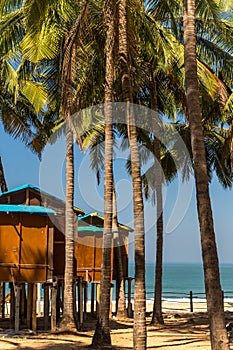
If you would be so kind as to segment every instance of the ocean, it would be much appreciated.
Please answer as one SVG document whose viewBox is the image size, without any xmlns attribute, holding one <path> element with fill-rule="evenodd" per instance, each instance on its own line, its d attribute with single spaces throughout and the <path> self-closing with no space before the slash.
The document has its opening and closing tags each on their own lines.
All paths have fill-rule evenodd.
<svg viewBox="0 0 233 350">
<path fill-rule="evenodd" d="M 201 264 L 182 263 L 165 263 L 163 266 L 163 286 L 162 299 L 168 301 L 174 302 L 185 301 L 189 301 L 190 290 L 193 292 L 193 302 L 200 302 L 205 301 L 205 297 L 204 278 L 202 266 Z M 233 303 L 233 264 L 221 264 L 220 269 L 221 285 L 224 292 L 224 301 Z M 149 301 L 154 299 L 155 264 L 151 263 L 146 263 L 146 299 Z M 129 266 L 129 277 L 134 277 L 134 264 L 130 263 Z M 89 282 L 88 285 L 88 299 L 91 300 L 91 287 Z M 113 301 L 116 297 L 115 281 L 113 281 L 114 288 L 113 289 Z M 42 283 L 40 289 L 40 297 L 43 301 L 43 294 Z M 134 296 L 133 290 L 134 288 L 134 279 L 132 282 L 132 300 Z M 8 282 L 5 289 L 7 294 L 9 291 Z"/>
<path fill-rule="evenodd" d="M 163 300 L 174 301 L 188 300 L 191 290 L 193 293 L 194 301 L 204 301 L 205 297 L 204 278 L 203 269 L 201 264 L 181 263 L 165 263 L 163 267 L 163 291 L 162 296 Z M 233 302 L 233 264 L 220 264 L 220 274 L 222 290 L 224 291 L 224 299 L 229 302 Z M 155 268 L 155 264 L 151 263 L 146 263 L 146 300 L 153 300 L 154 292 Z M 134 278 L 134 264 L 130 263 L 129 266 L 129 276 Z"/>
</svg>

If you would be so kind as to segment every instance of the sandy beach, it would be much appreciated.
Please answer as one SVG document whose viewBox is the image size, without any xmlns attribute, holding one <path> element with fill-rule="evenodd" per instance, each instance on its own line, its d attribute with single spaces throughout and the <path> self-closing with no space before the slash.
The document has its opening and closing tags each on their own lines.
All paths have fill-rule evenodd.
<svg viewBox="0 0 233 350">
<path fill-rule="evenodd" d="M 157 325 L 155 326 L 150 325 L 150 316 L 153 305 L 152 301 L 147 303 L 147 348 L 152 350 L 155 349 L 168 349 L 166 348 L 185 350 L 210 350 L 208 322 L 206 311 L 206 302 L 194 303 L 194 312 L 189 312 L 189 302 L 173 302 L 163 301 L 163 307 L 165 324 L 162 326 Z M 77 349 L 87 349 L 91 343 L 96 321 L 90 314 L 81 331 L 71 334 L 63 334 L 58 331 L 54 333 L 46 333 L 39 330 L 35 335 L 29 330 L 22 330 L 17 333 L 11 330 L 3 328 L 0 321 L 0 349 L 11 350 L 21 349 L 28 350 L 34 349 L 43 350 L 47 349 L 51 350 L 62 349 L 70 350 Z M 121 321 L 114 318 L 111 322 L 111 327 L 112 349 L 119 350 L 128 350 L 132 349 L 133 343 L 133 319 L 128 319 Z M 226 318 L 226 322 L 233 321 L 233 312 L 226 311 L 231 308 L 231 304 L 225 302 Z M 230 348 L 233 349 L 233 341 Z"/>
</svg>

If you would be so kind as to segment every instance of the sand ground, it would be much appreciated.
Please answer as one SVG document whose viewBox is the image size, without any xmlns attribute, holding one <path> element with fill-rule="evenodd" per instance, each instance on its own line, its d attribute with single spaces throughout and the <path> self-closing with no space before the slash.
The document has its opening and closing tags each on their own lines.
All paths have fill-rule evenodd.
<svg viewBox="0 0 233 350">
<path fill-rule="evenodd" d="M 195 304 L 193 313 L 189 312 L 189 303 L 172 303 L 164 302 L 163 305 L 165 325 L 161 326 L 154 326 L 150 325 L 150 317 L 147 318 L 147 348 L 151 350 L 155 349 L 190 350 L 210 350 L 208 322 L 205 303 Z M 96 320 L 89 315 L 81 331 L 71 334 L 63 334 L 58 332 L 52 333 L 46 333 L 39 330 L 35 335 L 29 330 L 22 330 L 17 333 L 4 327 L 0 321 L 0 349 L 9 350 L 29 350 L 33 349 L 44 350 L 60 350 L 87 349 L 91 343 L 92 338 L 95 327 Z M 115 319 L 111 321 L 111 329 L 112 349 L 117 350 L 128 350 L 132 349 L 133 341 L 133 319 L 128 319 L 124 322 Z M 233 312 L 227 311 L 231 309 L 231 305 L 225 304 L 226 316 L 226 321 L 233 321 Z M 148 317 L 150 313 L 151 305 L 147 305 L 148 309 Z M 230 348 L 233 349 L 233 341 L 230 340 Z"/>
</svg>

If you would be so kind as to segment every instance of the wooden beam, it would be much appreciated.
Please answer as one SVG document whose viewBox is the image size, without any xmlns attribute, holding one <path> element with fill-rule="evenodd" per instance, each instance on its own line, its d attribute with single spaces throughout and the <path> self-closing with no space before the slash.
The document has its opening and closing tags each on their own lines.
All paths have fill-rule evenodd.
<svg viewBox="0 0 233 350">
<path fill-rule="evenodd" d="M 30 195 L 29 188 L 26 188 L 26 203 L 24 204 L 29 205 L 30 203 L 30 196 L 29 198 Z"/>
<path fill-rule="evenodd" d="M 94 312 L 94 306 L 95 292 L 95 283 L 91 283 L 91 313 L 93 316 Z"/>
<path fill-rule="evenodd" d="M 21 285 L 20 302 L 20 319 L 23 324 L 25 322 L 26 310 L 26 296 L 25 283 L 22 283 Z"/>
<path fill-rule="evenodd" d="M 2 295 L 1 310 L 2 318 L 5 318 L 5 305 L 6 289 L 6 285 L 4 281 L 2 284 Z"/>
<path fill-rule="evenodd" d="M 40 317 L 41 312 L 40 308 L 41 292 L 41 287 L 40 283 L 37 283 L 37 313 Z"/>
<path fill-rule="evenodd" d="M 52 332 L 56 331 L 56 307 L 57 289 L 57 282 L 53 282 L 51 289 L 51 330 Z"/>
<path fill-rule="evenodd" d="M 112 319 L 112 299 L 113 289 L 113 285 L 111 282 L 110 293 L 110 301 L 109 314 L 109 318 Z"/>
<path fill-rule="evenodd" d="M 19 331 L 20 321 L 20 295 L 21 287 L 19 285 L 15 285 L 15 326 L 14 328 L 16 332 Z"/>
<path fill-rule="evenodd" d="M 87 317 L 87 303 L 88 299 L 87 301 L 88 297 L 88 286 L 87 282 L 83 282 L 84 298 L 84 321 L 86 321 Z"/>
<path fill-rule="evenodd" d="M 53 278 L 53 255 L 54 237 L 54 228 L 50 222 L 48 217 L 47 228 L 47 262 L 48 266 L 47 271 L 47 282 L 52 282 Z"/>
<path fill-rule="evenodd" d="M 32 283 L 28 283 L 28 287 L 27 304 L 27 321 L 26 319 L 27 328 L 30 329 L 31 327 L 32 311 Z"/>
<path fill-rule="evenodd" d="M 36 313 L 36 306 L 37 292 L 36 283 L 32 283 L 32 330 L 35 331 L 37 330 Z"/>
<path fill-rule="evenodd" d="M 96 283 L 96 314 L 97 318 L 99 317 L 100 309 L 100 283 Z"/>
<path fill-rule="evenodd" d="M 10 290 L 10 321 L 12 329 L 14 327 L 15 313 L 15 297 L 14 286 L 12 282 L 10 284 L 9 282 Z"/>
<path fill-rule="evenodd" d="M 49 286 L 46 282 L 43 286 L 44 290 L 44 329 L 47 331 L 49 328 Z"/>
<path fill-rule="evenodd" d="M 131 293 L 132 279 L 134 278 L 128 278 L 128 313 L 127 311 L 128 317 L 133 317 L 132 307 L 131 298 Z"/>
<path fill-rule="evenodd" d="M 82 327 L 83 325 L 83 279 L 84 278 L 80 277 L 78 279 L 78 307 L 79 323 L 79 327 Z"/>
</svg>

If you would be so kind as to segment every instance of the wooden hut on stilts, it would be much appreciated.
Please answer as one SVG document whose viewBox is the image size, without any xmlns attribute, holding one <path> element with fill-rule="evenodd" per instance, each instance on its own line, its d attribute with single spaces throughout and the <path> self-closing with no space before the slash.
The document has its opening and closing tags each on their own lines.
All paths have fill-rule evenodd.
<svg viewBox="0 0 233 350">
<path fill-rule="evenodd" d="M 6 283 L 9 283 L 10 317 L 12 329 L 19 330 L 21 324 L 35 331 L 37 327 L 37 316 L 43 315 L 45 329 L 55 330 L 57 322 L 62 312 L 62 291 L 64 276 L 65 246 L 64 225 L 65 202 L 31 185 L 25 185 L 0 194 L 0 282 L 2 282 L 1 299 L 1 317 L 5 318 Z M 80 325 L 87 317 L 88 285 L 91 286 L 91 295 L 90 310 L 93 314 L 98 313 L 99 295 L 99 286 L 101 273 L 103 228 L 104 218 L 95 213 L 86 214 L 81 209 L 74 207 L 76 225 L 74 248 L 74 285 L 78 298 L 78 315 Z M 128 235 L 132 230 L 127 226 L 119 225 L 119 229 L 122 236 L 122 255 L 125 279 L 128 280 Z M 116 262 L 114 255 L 114 241 L 113 239 L 112 254 L 112 279 L 116 278 L 117 273 Z M 41 303 L 41 296 L 43 296 L 43 303 Z"/>
</svg>

